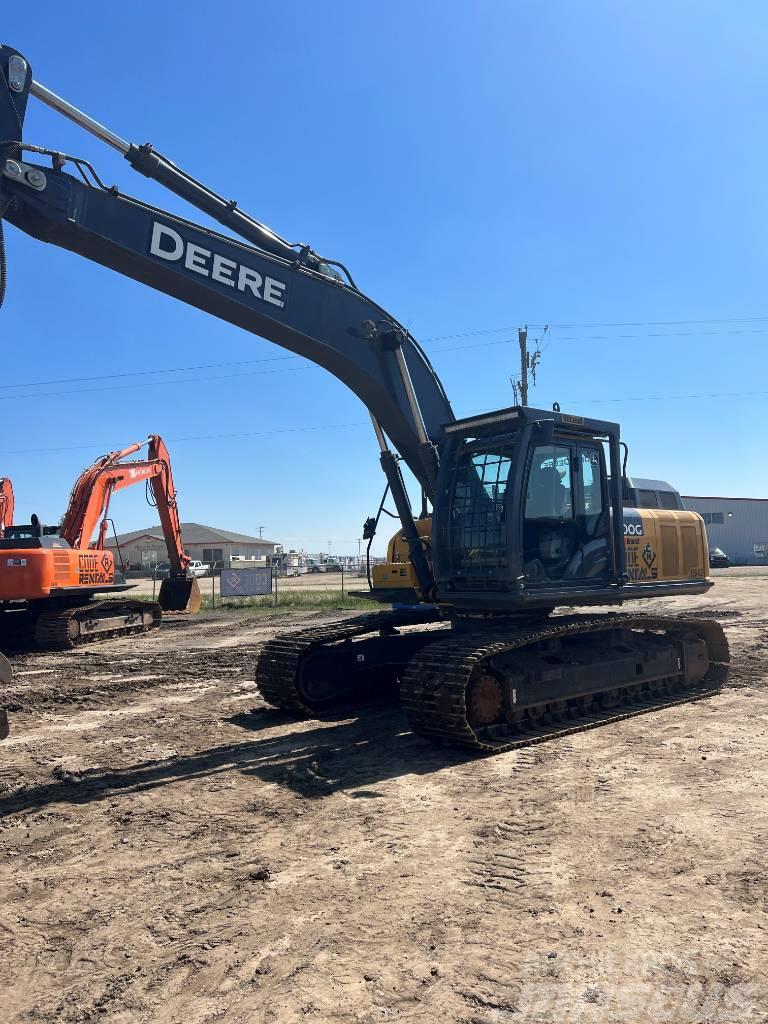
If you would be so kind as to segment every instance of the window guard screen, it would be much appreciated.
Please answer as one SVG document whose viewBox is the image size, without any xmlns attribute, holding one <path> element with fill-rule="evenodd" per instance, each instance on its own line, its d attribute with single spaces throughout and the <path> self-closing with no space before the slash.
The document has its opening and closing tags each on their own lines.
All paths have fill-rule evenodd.
<svg viewBox="0 0 768 1024">
<path fill-rule="evenodd" d="M 459 463 L 453 499 L 451 522 L 451 543 L 454 571 L 461 572 L 483 569 L 505 569 L 508 565 L 508 558 L 505 531 L 505 496 L 512 458 L 503 452 L 465 452 Z"/>
</svg>

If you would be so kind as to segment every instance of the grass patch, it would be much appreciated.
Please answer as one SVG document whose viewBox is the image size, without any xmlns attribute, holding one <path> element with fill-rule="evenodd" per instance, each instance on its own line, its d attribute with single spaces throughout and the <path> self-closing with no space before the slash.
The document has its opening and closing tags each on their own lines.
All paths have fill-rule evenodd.
<svg viewBox="0 0 768 1024">
<path fill-rule="evenodd" d="M 267 614 L 289 609 L 296 609 L 302 611 L 325 610 L 370 610 L 383 607 L 378 602 L 362 598 L 355 598 L 342 593 L 338 590 L 328 591 L 278 592 L 276 601 L 274 594 L 256 597 L 230 598 L 221 599 L 217 594 L 214 607 L 210 594 L 202 596 L 202 610 L 210 612 L 251 611 Z"/>
</svg>

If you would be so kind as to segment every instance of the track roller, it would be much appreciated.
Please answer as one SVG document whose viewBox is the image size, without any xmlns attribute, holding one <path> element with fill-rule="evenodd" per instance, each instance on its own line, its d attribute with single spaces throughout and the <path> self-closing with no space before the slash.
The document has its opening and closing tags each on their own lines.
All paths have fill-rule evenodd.
<svg viewBox="0 0 768 1024">
<path fill-rule="evenodd" d="M 712 620 L 663 619 L 657 616 L 556 617 L 534 630 L 495 629 L 452 637 L 424 647 L 409 664 L 401 682 L 401 701 L 414 731 L 446 743 L 486 753 L 502 752 L 666 707 L 694 701 L 717 693 L 727 677 L 729 653 L 722 627 Z"/>
</svg>

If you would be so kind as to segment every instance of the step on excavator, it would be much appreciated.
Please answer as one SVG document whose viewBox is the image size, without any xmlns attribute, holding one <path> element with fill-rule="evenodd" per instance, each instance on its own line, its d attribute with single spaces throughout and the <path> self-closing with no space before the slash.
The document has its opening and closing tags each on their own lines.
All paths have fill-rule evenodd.
<svg viewBox="0 0 768 1024">
<path fill-rule="evenodd" d="M 710 588 L 704 521 L 694 512 L 624 507 L 630 487 L 618 424 L 559 410 L 511 407 L 457 420 L 434 368 L 410 332 L 360 289 L 344 264 L 285 239 L 185 171 L 149 144 L 130 143 L 35 79 L 27 58 L 7 45 L 0 52 L 0 219 L 35 238 L 65 248 L 311 360 L 345 383 L 369 409 L 388 490 L 399 520 L 403 559 L 375 580 L 369 595 L 393 608 L 324 626 L 281 635 L 262 646 L 256 667 L 256 683 L 267 702 L 300 715 L 323 713 L 364 686 L 396 682 L 412 729 L 435 740 L 481 752 L 498 752 L 716 693 L 726 677 L 729 655 L 722 628 L 713 620 L 646 613 L 562 613 L 562 608 L 620 606 L 634 600 L 702 595 Z M 30 94 L 121 153 L 131 166 L 223 225 L 225 234 L 106 187 L 89 161 L 25 142 L 23 129 Z M 428 525 L 414 516 L 402 469 L 409 468 L 432 507 Z"/>
<path fill-rule="evenodd" d="M 61 650 L 103 639 L 144 632 L 159 625 L 163 611 L 200 610 L 200 595 L 197 580 L 187 578 L 188 557 L 185 553 L 168 450 L 159 435 L 150 435 L 148 439 L 102 456 L 81 474 L 72 490 L 67 510 L 59 527 L 44 526 L 34 514 L 29 524 L 5 526 L 0 543 L 0 636 L 15 646 L 33 645 L 46 650 Z M 133 588 L 115 565 L 115 554 L 105 546 L 110 501 L 114 492 L 136 484 L 145 484 L 157 507 L 170 559 L 170 577 L 162 581 L 158 603 L 114 596 Z M 128 458 L 146 446 L 146 459 Z"/>
</svg>

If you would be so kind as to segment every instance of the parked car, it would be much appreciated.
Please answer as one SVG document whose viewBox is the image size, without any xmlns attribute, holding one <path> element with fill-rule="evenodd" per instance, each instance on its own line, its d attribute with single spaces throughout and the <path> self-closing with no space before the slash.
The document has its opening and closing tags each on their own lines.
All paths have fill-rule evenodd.
<svg viewBox="0 0 768 1024">
<path fill-rule="evenodd" d="M 162 562 L 153 567 L 152 574 L 155 579 L 164 579 L 169 578 L 171 570 L 170 564 L 167 562 Z"/>
<path fill-rule="evenodd" d="M 189 563 L 187 571 L 188 575 L 197 578 L 207 576 L 210 570 L 210 565 L 198 560 L 194 560 Z"/>
<path fill-rule="evenodd" d="M 719 548 L 714 548 L 709 550 L 709 564 L 711 568 L 727 568 L 731 565 L 730 560 L 724 551 Z"/>
</svg>

